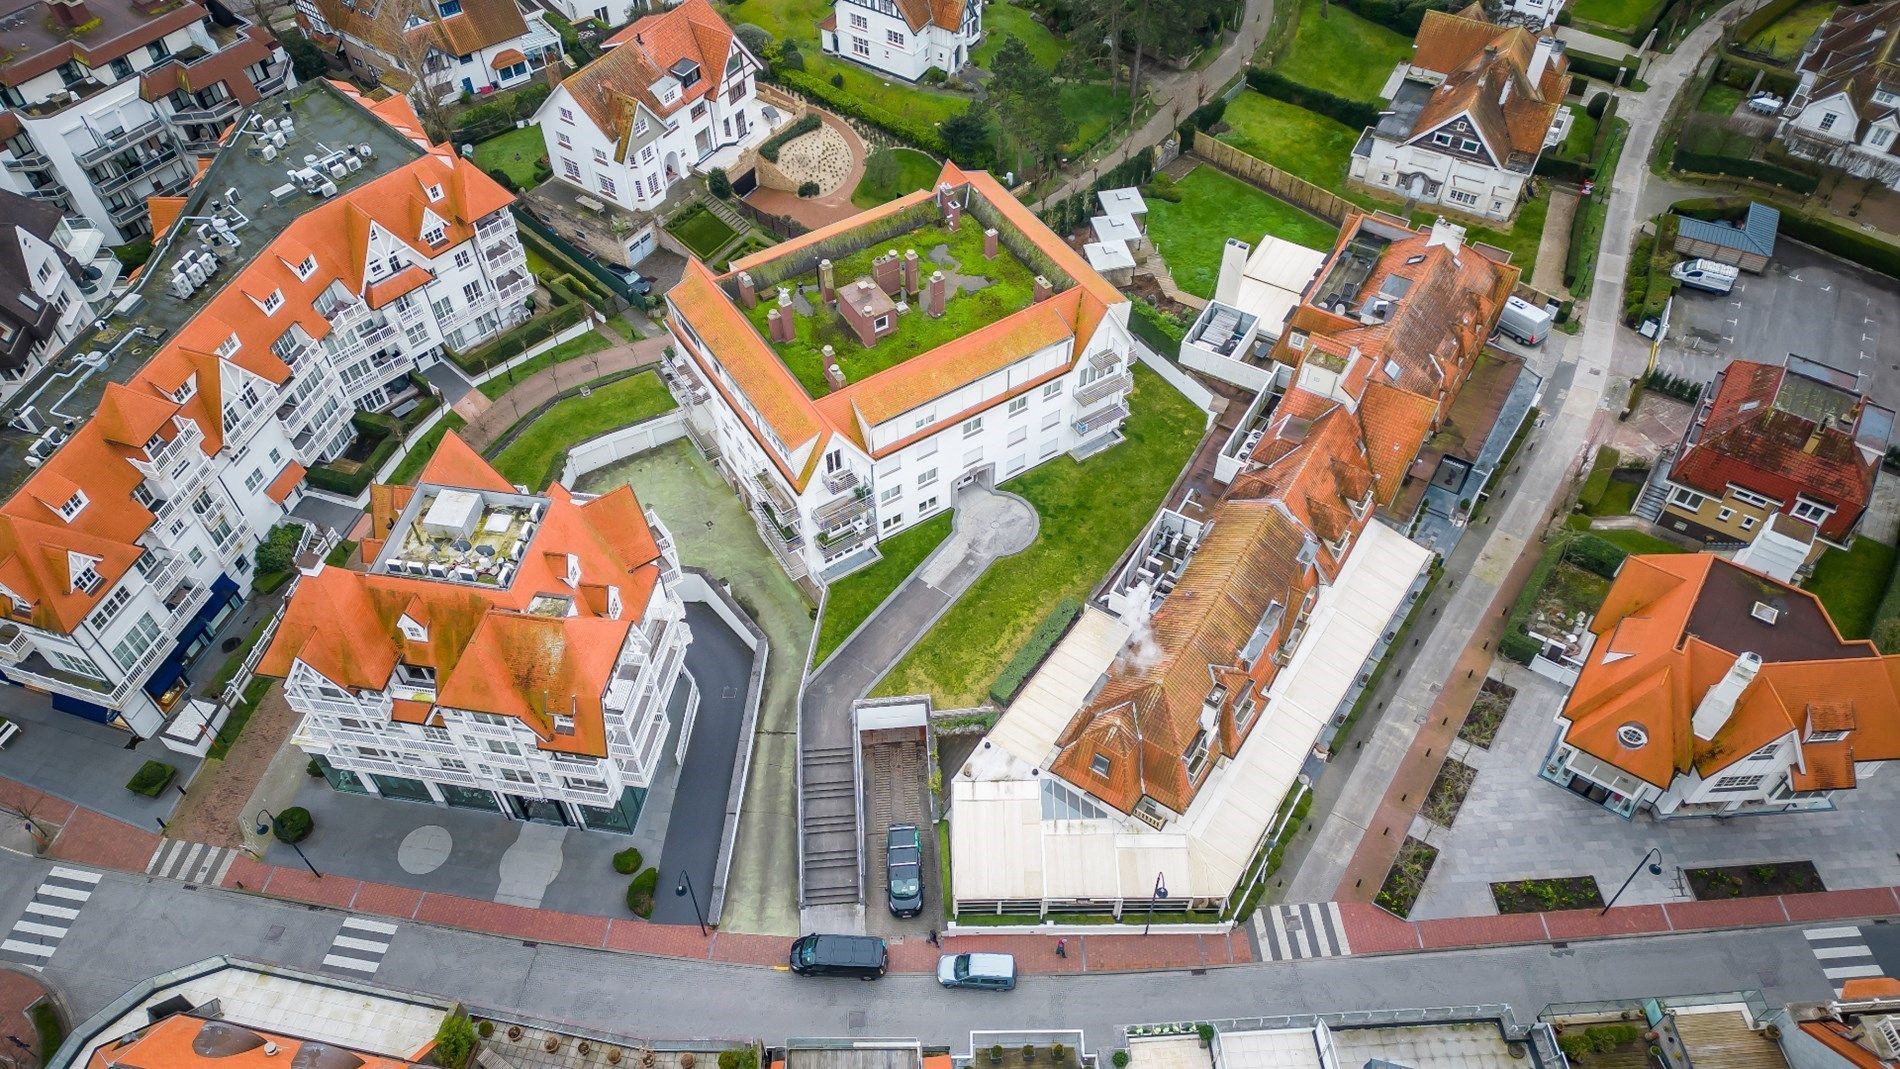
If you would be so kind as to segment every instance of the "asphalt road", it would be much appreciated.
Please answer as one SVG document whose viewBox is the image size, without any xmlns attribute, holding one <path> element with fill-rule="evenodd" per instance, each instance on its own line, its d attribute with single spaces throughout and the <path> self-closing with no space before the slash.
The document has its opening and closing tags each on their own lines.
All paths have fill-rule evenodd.
<svg viewBox="0 0 1900 1069">
<path fill-rule="evenodd" d="M 1724 296 L 1686 289 L 1678 293 L 1670 335 L 1660 365 L 1666 370 L 1705 383 L 1730 359 L 1748 359 L 1779 363 L 1791 352 L 1865 377 L 1862 384 L 1875 402 L 1900 410 L 1900 282 L 1869 272 L 1796 243 L 1783 240 L 1764 275 L 1743 274 L 1734 291 Z"/>
<path fill-rule="evenodd" d="M 1085 1029 L 1090 1047 L 1105 1048 L 1122 1024 L 1336 1010 L 1507 1002 L 1527 1016 L 1554 1002 L 1761 989 L 1770 1003 L 1827 998 L 1831 990 L 1799 927 L 1473 951 L 1275 963 L 1188 972 L 1026 977 L 1012 994 L 942 991 L 929 976 L 892 976 L 874 984 L 795 977 L 788 972 L 541 945 L 404 922 L 371 980 L 387 987 L 435 993 L 487 1009 L 510 1010 L 641 1037 L 760 1039 L 775 1043 L 797 1036 L 911 1037 L 963 1049 L 973 1028 L 1064 1027 Z M 92 1013 L 140 979 L 221 953 L 318 972 L 345 913 L 107 872 L 44 970 L 79 1017 Z M 12 924 L 52 865 L 8 854 L 0 857 L 0 924 Z"/>
</svg>

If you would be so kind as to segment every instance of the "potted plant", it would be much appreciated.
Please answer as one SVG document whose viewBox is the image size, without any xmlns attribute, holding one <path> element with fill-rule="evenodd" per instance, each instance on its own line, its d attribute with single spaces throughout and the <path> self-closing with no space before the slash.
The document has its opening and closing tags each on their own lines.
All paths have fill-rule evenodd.
<svg viewBox="0 0 1900 1069">
<path fill-rule="evenodd" d="M 1004 1048 L 1000 1043 L 992 1045 L 990 1049 L 990 1059 L 992 1064 L 1000 1064 L 1004 1056 Z"/>
<path fill-rule="evenodd" d="M 1128 1049 L 1116 1049 L 1111 1056 L 1111 1061 L 1115 1069 L 1126 1069 L 1130 1059 L 1130 1055 Z"/>
<path fill-rule="evenodd" d="M 1030 1044 L 1025 1044 L 1021 1049 L 1021 1054 L 1022 1058 L 1025 1063 L 1033 1063 L 1035 1059 L 1035 1047 Z"/>
</svg>

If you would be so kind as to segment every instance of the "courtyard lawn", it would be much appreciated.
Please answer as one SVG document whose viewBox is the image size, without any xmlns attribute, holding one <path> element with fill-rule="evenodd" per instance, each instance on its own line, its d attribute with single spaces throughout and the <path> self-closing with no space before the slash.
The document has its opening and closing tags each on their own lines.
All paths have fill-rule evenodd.
<svg viewBox="0 0 1900 1069">
<path fill-rule="evenodd" d="M 1771 56 L 1782 61 L 1793 61 L 1807 42 L 1838 6 L 1835 0 L 1811 0 L 1786 13 L 1745 42 L 1744 46 L 1747 51 Z"/>
<path fill-rule="evenodd" d="M 1664 0 L 1577 0 L 1570 6 L 1570 14 L 1576 22 L 1593 24 L 1598 27 L 1632 33 Z"/>
<path fill-rule="evenodd" d="M 539 491 L 558 476 L 568 451 L 576 444 L 672 410 L 677 404 L 654 372 L 642 372 L 593 389 L 587 396 L 573 396 L 553 404 L 492 459 L 495 467 L 510 481 Z"/>
<path fill-rule="evenodd" d="M 1655 554 L 1688 552 L 1682 547 L 1641 530 L 1613 528 L 1591 530 L 1593 535 L 1631 554 Z"/>
<path fill-rule="evenodd" d="M 1853 640 L 1871 636 L 1878 607 L 1894 569 L 1896 551 L 1894 547 L 1863 536 L 1856 538 L 1848 550 L 1829 548 L 1818 561 L 1805 587 L 1822 601 L 1834 623 L 1843 636 Z"/>
<path fill-rule="evenodd" d="M 1265 233 L 1317 249 L 1330 250 L 1338 231 L 1333 226 L 1209 165 L 1198 166 L 1176 184 L 1182 199 L 1177 203 L 1150 197 L 1147 223 L 1152 240 L 1181 290 L 1206 298 L 1212 297 L 1225 240 L 1233 235 L 1253 244 Z"/>
<path fill-rule="evenodd" d="M 1733 115 L 1744 102 L 1745 94 L 1742 90 L 1717 83 L 1712 81 L 1697 103 L 1696 112 L 1726 118 Z"/>
<path fill-rule="evenodd" d="M 525 127 L 509 131 L 474 146 L 474 163 L 485 172 L 497 169 L 506 174 L 523 189 L 532 188 L 535 184 L 535 163 L 547 154 L 545 143 L 539 125 L 531 124 Z"/>
<path fill-rule="evenodd" d="M 562 362 L 601 351 L 613 344 L 604 334 L 588 333 L 559 344 L 506 372 L 477 386 L 481 394 L 494 401 L 523 379 Z"/>
<path fill-rule="evenodd" d="M 741 3 L 716 5 L 728 23 L 734 27 L 747 23 L 757 25 L 764 29 L 776 40 L 792 39 L 798 41 L 808 58 L 818 53 L 818 37 L 817 24 L 833 12 L 835 4 L 829 0 L 745 0 Z"/>
<path fill-rule="evenodd" d="M 683 212 L 668 223 L 666 229 L 702 260 L 710 260 L 715 253 L 733 239 L 737 232 L 722 219 L 703 207 L 695 207 Z"/>
<path fill-rule="evenodd" d="M 1598 120 L 1591 118 L 1582 106 L 1571 106 L 1572 124 L 1563 143 L 1550 151 L 1559 158 L 1586 162 L 1589 158 L 1599 126 Z"/>
<path fill-rule="evenodd" d="M 1065 598 L 1082 598 L 1103 578 L 1155 513 L 1205 431 L 1205 414 L 1146 367 L 1137 366 L 1125 441 L 1081 464 L 1066 457 L 1056 458 L 1004 484 L 1003 489 L 1025 498 L 1038 511 L 1041 527 L 1036 541 L 1024 552 L 996 563 L 958 600 L 892 670 L 877 688 L 878 695 L 931 693 L 940 709 L 981 705 L 997 675 L 1056 603 Z"/>
<path fill-rule="evenodd" d="M 831 583 L 828 587 L 813 662 L 814 667 L 822 662 L 857 629 L 917 568 L 951 532 L 953 513 L 944 512 L 877 544 L 882 558 L 872 565 Z"/>
<path fill-rule="evenodd" d="M 1274 69 L 1280 74 L 1302 84 L 1349 99 L 1368 101 L 1380 100 L 1380 91 L 1398 63 L 1412 56 L 1413 41 L 1388 28 L 1361 17 L 1344 6 L 1331 4 L 1324 0 L 1300 0 L 1295 34 Z"/>
<path fill-rule="evenodd" d="M 829 82 L 835 74 L 843 80 L 842 90 L 866 103 L 891 113 L 931 123 L 941 123 L 966 110 L 972 98 L 969 94 L 928 88 L 819 52 L 815 39 L 803 52 L 808 72 Z"/>
<path fill-rule="evenodd" d="M 852 194 L 852 200 L 855 206 L 868 209 L 918 190 L 931 188 L 943 166 L 926 153 L 910 148 L 896 147 L 879 149 L 872 154 L 871 162 L 885 156 L 895 161 L 896 166 L 890 181 L 883 183 L 873 182 L 869 169 Z"/>
<path fill-rule="evenodd" d="M 971 56 L 977 66 L 987 69 L 1007 38 L 1014 37 L 1023 41 L 1035 61 L 1044 68 L 1053 70 L 1071 48 L 1070 43 L 1052 33 L 1028 10 L 1013 3 L 990 3 L 982 13 L 984 34 L 983 39 Z"/>
<path fill-rule="evenodd" d="M 459 431 L 466 426 L 466 420 L 458 413 L 450 410 L 432 428 L 417 438 L 391 475 L 389 481 L 393 485 L 406 485 L 414 481 L 449 431 Z"/>
<path fill-rule="evenodd" d="M 830 392 L 823 373 L 822 347 L 831 344 L 848 379 L 856 382 L 1030 306 L 1034 272 L 1012 255 L 1000 254 L 993 260 L 984 258 L 982 224 L 965 215 L 954 234 L 933 223 L 835 261 L 835 278 L 841 288 L 871 273 L 871 260 L 891 248 L 916 250 L 926 265 L 931 264 L 933 248 L 946 246 L 959 274 L 986 278 L 991 283 L 974 292 L 952 292 L 943 315 L 934 319 L 915 310 L 902 316 L 896 329 L 867 350 L 835 311 L 826 308 L 796 318 L 796 341 L 773 347 L 810 395 L 817 398 Z M 763 300 L 746 314 L 763 337 L 769 337 L 767 315 L 777 302 Z M 816 285 L 816 271 L 795 280 L 799 285 Z"/>
</svg>

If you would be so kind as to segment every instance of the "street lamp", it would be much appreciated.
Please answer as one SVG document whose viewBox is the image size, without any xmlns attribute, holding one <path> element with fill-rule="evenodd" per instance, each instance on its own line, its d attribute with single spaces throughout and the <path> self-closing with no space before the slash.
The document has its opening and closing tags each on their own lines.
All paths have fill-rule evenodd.
<svg viewBox="0 0 1900 1069">
<path fill-rule="evenodd" d="M 690 896 L 702 936 L 707 937 L 708 929 L 704 914 L 697 900 L 696 894 L 690 883 L 690 879 L 686 870 L 681 869 L 675 891 L 676 897 L 685 896 Z"/>
<path fill-rule="evenodd" d="M 260 836 L 271 833 L 277 818 L 266 809 L 260 808 L 257 817 L 256 831 Z M 316 878 L 321 879 L 322 875 L 315 867 L 304 853 L 296 842 L 287 842 Z"/>
<path fill-rule="evenodd" d="M 1646 865 L 1650 874 L 1659 876 L 1663 874 L 1662 853 L 1659 847 L 1653 847 L 1648 850 L 1629 876 L 1599 913 L 1599 917 L 1606 913 Z M 1652 854 L 1656 860 L 1651 861 Z"/>
<path fill-rule="evenodd" d="M 1159 900 L 1165 900 L 1169 893 L 1165 883 L 1164 873 L 1158 871 L 1149 907 L 1147 921 L 1144 925 L 1143 936 L 1150 933 L 1155 905 Z"/>
</svg>

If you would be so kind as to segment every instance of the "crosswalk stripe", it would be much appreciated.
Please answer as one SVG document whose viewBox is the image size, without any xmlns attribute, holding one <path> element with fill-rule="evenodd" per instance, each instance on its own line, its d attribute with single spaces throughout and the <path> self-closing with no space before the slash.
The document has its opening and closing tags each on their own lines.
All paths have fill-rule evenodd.
<svg viewBox="0 0 1900 1069">
<path fill-rule="evenodd" d="M 343 922 L 343 927 L 376 932 L 387 935 L 393 935 L 398 929 L 396 924 L 357 917 L 348 917 Z"/>
<path fill-rule="evenodd" d="M 1855 926 L 1843 926 L 1826 928 L 1808 929 L 1803 933 L 1810 941 L 1828 939 L 1852 938 L 1859 939 L 1861 935 L 1860 929 Z"/>
<path fill-rule="evenodd" d="M 1860 977 L 1878 976 L 1883 974 L 1882 968 L 1876 964 L 1866 964 L 1864 965 L 1838 966 L 1823 969 L 1824 976 L 1830 980 L 1845 979 Z"/>
<path fill-rule="evenodd" d="M 28 943 L 9 939 L 0 943 L 0 950 L 29 954 L 42 957 L 50 957 L 54 952 L 56 947 L 33 943 Z"/>
<path fill-rule="evenodd" d="M 1300 903 L 1268 906 L 1257 912 L 1254 919 L 1255 932 L 1263 954 L 1268 960 L 1285 961 L 1313 959 L 1348 955 L 1350 951 L 1342 919 L 1336 903 Z"/>
<path fill-rule="evenodd" d="M 333 941 L 333 946 L 340 948 L 374 952 L 380 955 L 387 952 L 390 943 L 360 939 L 339 935 Z"/>
<path fill-rule="evenodd" d="M 49 883 L 41 885 L 37 893 L 80 902 L 88 901 L 92 895 L 91 890 L 79 890 Z"/>
<path fill-rule="evenodd" d="M 26 904 L 25 911 L 29 913 L 69 920 L 76 918 L 80 910 L 33 901 Z"/>
<path fill-rule="evenodd" d="M 13 931 L 55 937 L 62 937 L 67 933 L 68 928 L 23 920 L 16 922 Z"/>
<path fill-rule="evenodd" d="M 341 968 L 373 974 L 379 969 L 380 962 L 373 962 L 332 954 L 328 954 L 323 960 L 323 964 Z"/>
<path fill-rule="evenodd" d="M 101 874 L 87 871 L 56 866 L 50 870 L 49 876 L 75 880 L 95 885 L 101 880 Z"/>
<path fill-rule="evenodd" d="M 1337 954 L 1344 956 L 1352 954 L 1344 923 L 1337 903 L 1330 902 L 1325 905 L 1334 947 Z"/>
<path fill-rule="evenodd" d="M 181 862 L 173 871 L 181 876 L 189 872 L 205 848 L 203 843 L 192 843 Z"/>
<path fill-rule="evenodd" d="M 1851 946 L 1818 946 L 1810 948 L 1814 956 L 1825 961 L 1839 958 L 1868 956 L 1868 949 L 1863 945 Z"/>
</svg>

